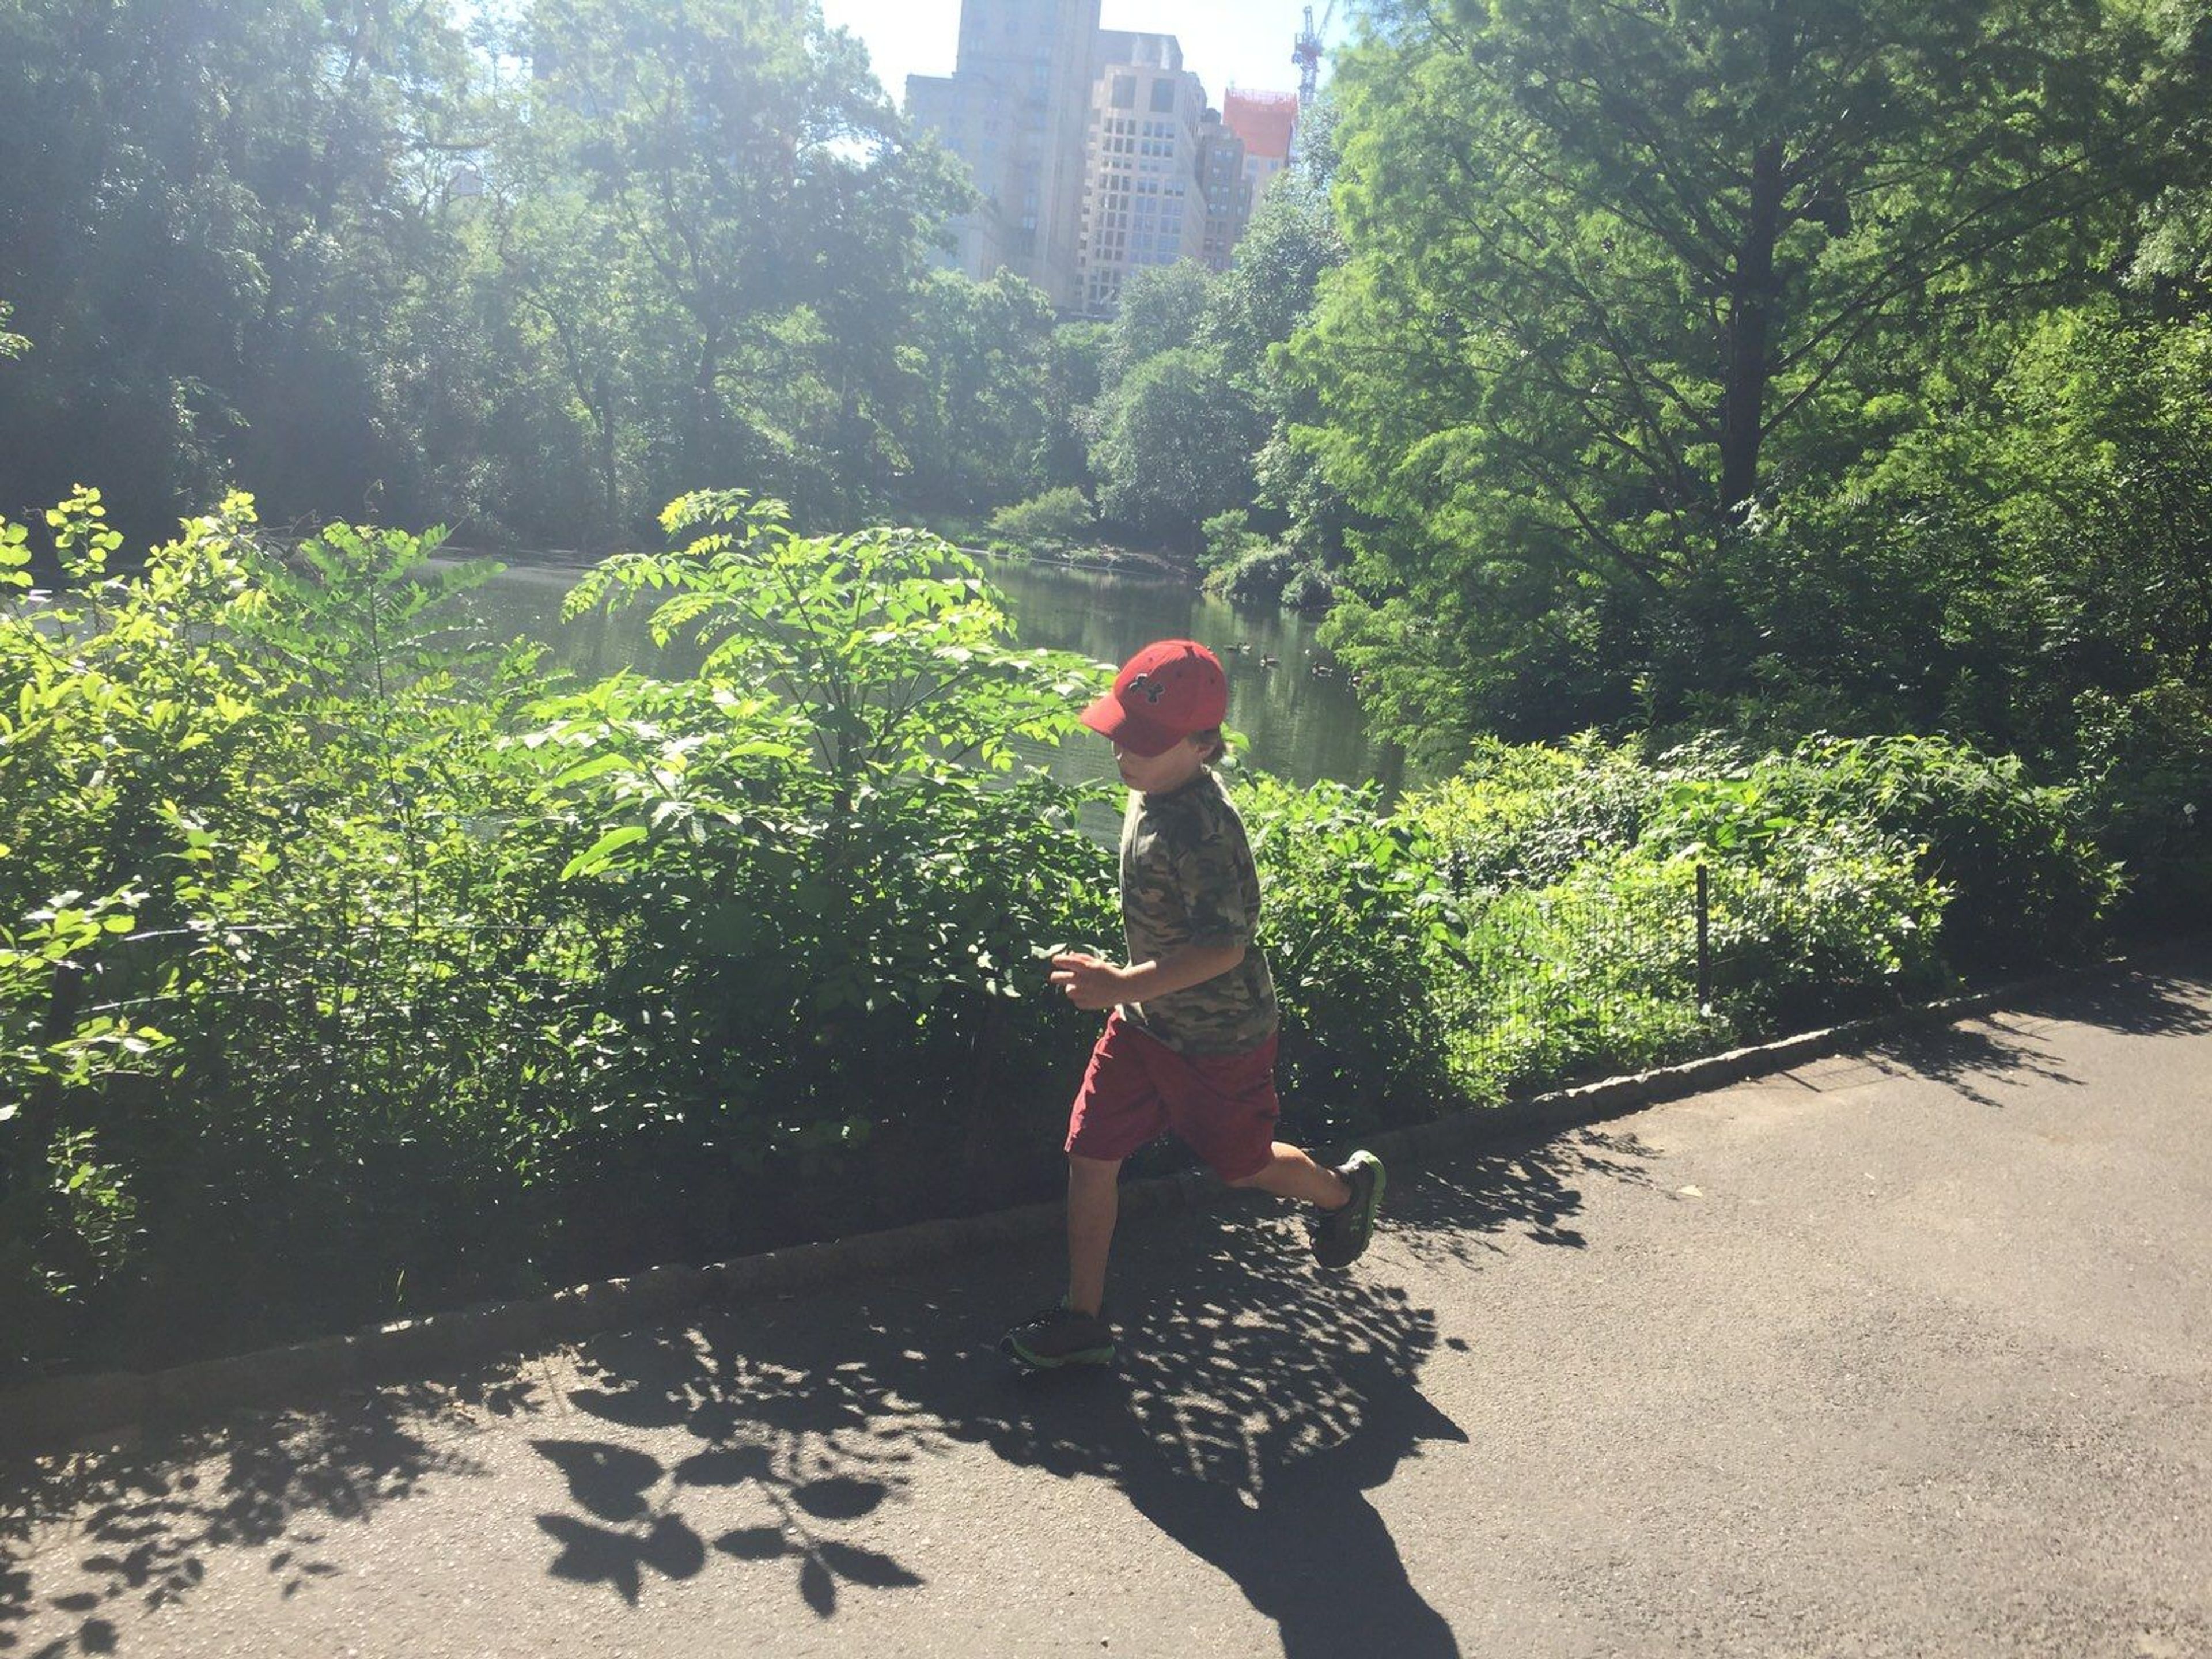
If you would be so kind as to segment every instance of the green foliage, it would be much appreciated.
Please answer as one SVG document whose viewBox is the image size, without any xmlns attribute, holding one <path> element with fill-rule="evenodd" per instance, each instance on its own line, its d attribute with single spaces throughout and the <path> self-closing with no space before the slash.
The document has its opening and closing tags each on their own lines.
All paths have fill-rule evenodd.
<svg viewBox="0 0 2212 1659">
<path fill-rule="evenodd" d="M 1096 514 L 1080 490 L 1072 486 L 1061 486 L 996 511 L 989 520 L 992 533 L 1023 550 L 1042 546 L 1064 546 L 1081 542 L 1097 530 Z"/>
<path fill-rule="evenodd" d="M 346 1322 L 684 1253 L 702 1255 L 924 1202 L 924 1188 L 1049 1159 L 1049 1140 L 1014 1104 L 1055 1096 L 1082 1040 L 1030 954 L 1042 941 L 1108 937 L 1113 886 L 1104 852 L 1073 830 L 1076 793 L 1014 768 L 1012 739 L 1054 740 L 1101 683 L 1096 665 L 1013 647 L 998 602 L 953 549 L 902 532 L 809 542 L 775 508 L 731 493 L 684 498 L 667 515 L 679 551 L 617 560 L 592 574 L 579 603 L 655 595 L 655 629 L 704 641 L 700 678 L 548 685 L 535 651 L 489 647 L 453 602 L 475 574 L 432 562 L 436 539 L 335 526 L 282 556 L 259 540 L 250 502 L 235 496 L 125 577 L 103 573 L 115 539 L 88 491 L 52 515 L 70 584 L 46 605 L 0 615 L 0 781 L 12 808 L 0 865 L 0 1290 L 10 1364 L 131 1333 L 140 1360 L 170 1343 L 264 1340 L 302 1319 Z M 0 532 L 0 581 L 22 587 L 29 536 Z M 799 1207 L 779 1206 L 800 1167 L 823 1175 Z"/>
<path fill-rule="evenodd" d="M 1446 1032 L 1437 995 L 1460 963 L 1461 937 L 1449 893 L 1439 881 L 1434 851 L 1419 823 L 1382 812 L 1371 792 L 1328 783 L 1305 790 L 1261 778 L 1249 786 L 1243 800 L 1267 897 L 1266 936 L 1284 1023 L 1279 1062 L 1281 1085 L 1293 1104 L 1337 1134 L 1428 1116 L 1445 1083 Z"/>
<path fill-rule="evenodd" d="M 28 599 L 29 531 L 0 527 L 0 787 L 12 807 L 0 854 L 0 1302 L 10 1365 L 70 1356 L 132 1360 L 339 1323 L 1050 1189 L 1058 1105 L 1094 1027 L 1047 992 L 1040 957 L 1115 934 L 1111 858 L 1075 827 L 1082 794 L 1014 763 L 1014 739 L 1055 743 L 1104 679 L 1101 665 L 1016 647 L 1000 604 L 957 549 L 902 530 L 806 538 L 777 503 L 726 490 L 682 497 L 665 514 L 673 550 L 607 560 L 579 585 L 571 608 L 647 602 L 655 637 L 700 651 L 694 678 L 549 681 L 539 654 L 478 638 L 457 602 L 480 572 L 436 557 L 437 538 L 337 525 L 280 552 L 236 495 L 124 575 L 99 496 L 80 491 L 46 521 L 64 587 Z M 2129 850 L 2136 904 L 2207 888 L 2198 800 L 2212 720 L 2197 693 L 2174 685 L 2083 708 L 2088 767 L 2078 792 L 2036 787 L 2020 765 L 1942 739 L 1821 739 L 1754 757 L 1714 738 L 1647 761 L 1643 744 L 1485 745 L 1462 776 L 1386 809 L 1371 792 L 1253 780 L 1240 787 L 1268 896 L 1263 930 L 1284 1006 L 1283 1078 L 1295 1113 L 1330 1139 L 1591 1071 L 1650 1064 L 2097 945 L 2120 888 L 2106 842 Z M 1711 881 L 1710 1005 L 1698 1006 L 1694 897 L 1698 865 Z"/>
<path fill-rule="evenodd" d="M 1061 346 L 1049 301 L 1042 290 L 1003 270 L 982 284 L 939 272 L 922 288 L 915 325 L 900 344 L 900 356 L 915 387 L 912 417 L 902 427 L 909 473 L 901 484 L 924 499 L 966 505 L 1014 502 L 1042 492 L 1054 497 L 1082 479 L 1082 443 L 1071 429 L 1074 410 L 1096 395 L 1095 370 L 1086 374 Z"/>
<path fill-rule="evenodd" d="M 1282 604 L 1287 585 L 1299 572 L 1295 558 L 1286 550 L 1264 543 L 1250 549 L 1212 580 L 1219 590 L 1233 599 L 1249 604 Z"/>
<path fill-rule="evenodd" d="M 2119 913 L 2124 921 L 2138 927 L 2170 928 L 2212 922 L 2212 692 L 2170 680 L 2121 700 L 2094 693 L 2086 695 L 2080 713 L 2082 755 L 2075 805 L 2081 830 L 2101 850 L 2118 860 L 2128 885 Z"/>
<path fill-rule="evenodd" d="M 1065 443 L 1071 408 L 1050 378 L 1051 314 L 1021 283 L 958 284 L 931 274 L 931 244 L 965 191 L 947 157 L 908 134 L 850 34 L 827 27 L 815 7 L 567 0 L 473 10 L 466 41 L 452 7 L 320 6 L 299 0 L 121 0 L 91 28 L 65 0 L 0 4 L 0 105 L 28 142 L 0 168 L 0 290 L 40 349 L 12 366 L 0 410 L 0 501 L 53 501 L 98 457 L 119 521 L 145 538 L 237 476 L 286 520 L 369 511 L 404 522 L 468 522 L 471 535 L 558 545 L 635 544 L 658 504 L 695 477 L 765 478 L 807 516 L 848 521 L 898 495 L 928 507 L 963 494 L 995 502 L 1080 476 Z"/>
<path fill-rule="evenodd" d="M 2015 757 L 1986 756 L 1941 738 L 1814 738 L 1806 740 L 1788 757 L 1766 757 L 1748 769 L 1742 781 L 1751 800 L 1731 821 L 1747 837 L 1757 830 L 1743 818 L 1763 811 L 1778 825 L 1858 823 L 1919 851 L 1913 874 L 1947 894 L 1941 929 L 1931 945 L 1954 970 L 1974 973 L 2083 960 L 2103 942 L 2119 881 L 2110 856 L 2079 832 L 2071 791 L 2035 784 Z"/>
<path fill-rule="evenodd" d="M 1098 498 L 1100 514 L 1160 543 L 1194 555 L 1206 520 L 1249 501 L 1249 459 L 1263 434 L 1257 411 L 1230 379 L 1217 352 L 1188 346 L 1160 352 L 1139 362 L 1121 379 L 1099 410 L 1100 432 L 1092 451 L 1092 464 L 1101 480 Z"/>
<path fill-rule="evenodd" d="M 1730 575 L 1737 602 L 1759 634 L 1759 702 L 1778 707 L 1784 726 L 1804 708 L 1840 700 L 1878 727 L 1949 730 L 1981 744 L 2066 764 L 2075 749 L 2076 702 L 2087 691 L 2123 700 L 2169 677 L 2203 685 L 2212 674 L 2212 428 L 2204 388 L 2212 383 L 2212 325 L 2158 322 L 2137 305 L 2099 304 L 2056 313 L 1932 377 L 1921 406 L 1889 399 L 1883 415 L 1893 434 L 1880 460 L 1849 475 L 1841 489 L 1788 495 L 1754 529 L 1752 562 Z M 1715 721 L 1731 712 L 1717 703 L 1698 711 Z"/>
<path fill-rule="evenodd" d="M 1598 0 L 1516 0 L 1410 14 L 1340 66 L 1343 154 L 1334 204 L 1348 258 L 1324 276 L 1318 320 L 1293 349 L 1322 413 L 1301 433 L 1370 519 L 1331 648 L 1385 684 L 1385 729 L 1412 744 L 1432 730 L 1540 736 L 1656 711 L 1695 720 L 1695 698 L 1752 695 L 1759 629 L 1738 609 L 1747 589 L 1777 602 L 1768 561 L 1738 532 L 1778 489 L 1821 489 L 1883 442 L 1883 398 L 1918 395 L 1917 376 L 1978 330 L 2076 297 L 2161 167 L 2191 163 L 2160 70 L 2174 55 L 2133 7 L 2044 0 L 1885 7 L 1621 6 Z M 1784 586 L 1778 597 L 1806 629 L 1827 618 Z"/>
<path fill-rule="evenodd" d="M 1101 365 L 1102 391 L 1115 391 L 1140 364 L 1161 355 L 1188 347 L 1198 340 L 1214 301 L 1215 280 L 1202 264 L 1186 259 L 1167 265 L 1139 267 L 1130 271 L 1121 288 L 1116 313 L 1107 327 Z"/>
</svg>

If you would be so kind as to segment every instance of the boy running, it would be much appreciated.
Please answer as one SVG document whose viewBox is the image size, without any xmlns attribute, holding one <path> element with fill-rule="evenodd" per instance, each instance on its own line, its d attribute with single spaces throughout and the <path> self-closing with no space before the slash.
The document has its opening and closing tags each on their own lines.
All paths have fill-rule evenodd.
<svg viewBox="0 0 2212 1659">
<path fill-rule="evenodd" d="M 1000 1347 L 1030 1368 L 1110 1364 L 1115 1347 L 1102 1305 L 1121 1162 L 1151 1139 L 1171 1129 L 1224 1182 L 1305 1201 L 1322 1212 L 1310 1224 L 1313 1253 L 1323 1267 L 1344 1267 L 1366 1249 L 1386 1180 L 1381 1160 L 1362 1151 L 1333 1170 L 1273 1136 L 1279 1109 L 1273 1074 L 1279 1013 L 1267 962 L 1255 940 L 1261 896 L 1243 824 L 1210 764 L 1221 756 L 1228 696 L 1224 669 L 1212 653 L 1194 641 L 1171 639 L 1146 647 L 1121 669 L 1111 691 L 1084 711 L 1082 723 L 1113 741 L 1119 774 L 1131 790 L 1119 851 L 1127 966 L 1079 951 L 1054 957 L 1051 978 L 1079 1009 L 1111 1011 L 1074 1101 L 1067 1137 L 1069 1284 L 1063 1301 L 1009 1330 Z"/>
</svg>

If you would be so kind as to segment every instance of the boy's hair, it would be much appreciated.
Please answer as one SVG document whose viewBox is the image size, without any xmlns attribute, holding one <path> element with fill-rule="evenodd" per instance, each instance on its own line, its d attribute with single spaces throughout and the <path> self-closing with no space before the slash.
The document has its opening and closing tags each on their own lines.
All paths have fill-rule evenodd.
<svg viewBox="0 0 2212 1659">
<path fill-rule="evenodd" d="M 1190 733 L 1190 740 L 1198 744 L 1203 751 L 1203 758 L 1207 764 L 1218 761 L 1226 753 L 1227 745 L 1222 729 L 1218 725 Z"/>
</svg>

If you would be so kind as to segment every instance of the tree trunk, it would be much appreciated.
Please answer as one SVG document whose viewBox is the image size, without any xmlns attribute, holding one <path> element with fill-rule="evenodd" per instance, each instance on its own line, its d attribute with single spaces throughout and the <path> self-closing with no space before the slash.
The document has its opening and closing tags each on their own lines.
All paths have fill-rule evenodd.
<svg viewBox="0 0 2212 1659">
<path fill-rule="evenodd" d="M 1720 507 L 1725 524 L 1740 523 L 1759 485 L 1759 461 L 1772 325 L 1774 254 L 1780 228 L 1784 191 L 1782 143 L 1771 139 L 1760 144 L 1753 156 L 1749 209 L 1744 234 L 1735 259 L 1726 338 L 1720 426 L 1721 476 Z"/>
</svg>

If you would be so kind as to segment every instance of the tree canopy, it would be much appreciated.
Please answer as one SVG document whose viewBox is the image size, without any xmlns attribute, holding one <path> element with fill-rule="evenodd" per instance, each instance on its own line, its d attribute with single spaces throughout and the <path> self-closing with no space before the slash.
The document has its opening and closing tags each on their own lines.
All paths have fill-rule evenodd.
<svg viewBox="0 0 2212 1659">
<path fill-rule="evenodd" d="M 2184 161 L 2178 38 L 2143 7 L 2033 0 L 1771 4 L 1768 0 L 1463 0 L 1402 17 L 1340 67 L 1345 113 L 1337 209 L 1349 258 L 1326 280 L 1321 318 L 1299 349 L 1323 412 L 1308 434 L 1355 501 L 1381 521 L 1338 637 L 1390 675 L 1394 716 L 1439 729 L 1556 729 L 1630 713 L 1639 697 L 1745 689 L 1742 615 L 1729 594 L 1759 544 L 1741 533 L 1781 493 L 1828 485 L 1884 441 L 1890 398 L 1916 398 L 1929 365 L 1983 331 L 2106 287 L 2139 202 Z"/>
</svg>

